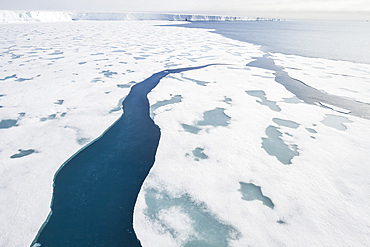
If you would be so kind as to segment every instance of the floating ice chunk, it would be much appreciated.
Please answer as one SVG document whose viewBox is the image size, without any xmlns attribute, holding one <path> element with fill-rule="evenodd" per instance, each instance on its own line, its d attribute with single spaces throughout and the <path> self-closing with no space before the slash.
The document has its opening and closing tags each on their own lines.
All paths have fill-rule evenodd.
<svg viewBox="0 0 370 247">
<path fill-rule="evenodd" d="M 265 205 L 273 209 L 275 205 L 274 204 L 269 197 L 267 197 L 264 195 L 263 194 L 260 186 L 257 186 L 252 183 L 249 183 L 239 182 L 241 187 L 240 186 L 240 191 L 242 194 L 242 199 L 248 201 L 258 200 L 262 202 Z"/>
<path fill-rule="evenodd" d="M 344 131 L 348 128 L 343 124 L 346 123 L 351 123 L 352 121 L 347 118 L 346 117 L 329 114 L 325 114 L 325 117 L 321 122 L 325 125 L 329 127 L 331 127 L 341 131 Z"/>
<path fill-rule="evenodd" d="M 216 127 L 219 126 L 227 126 L 229 125 L 229 121 L 231 118 L 224 113 L 225 108 L 216 108 L 216 109 L 204 112 L 203 115 L 203 120 L 197 122 L 197 125 L 202 126 L 206 126 L 208 125 Z"/>
<path fill-rule="evenodd" d="M 295 122 L 290 120 L 286 120 L 278 118 L 274 118 L 272 119 L 274 123 L 278 124 L 279 126 L 283 126 L 296 129 L 299 127 L 299 124 Z"/>
<path fill-rule="evenodd" d="M 297 145 L 291 145 L 291 148 L 286 144 L 284 142 L 281 138 L 283 134 L 279 131 L 277 127 L 273 126 L 268 126 L 266 130 L 266 135 L 267 133 L 268 138 L 262 138 L 262 148 L 270 155 L 274 156 L 282 163 L 286 165 L 291 164 L 292 164 L 291 160 L 292 160 L 294 156 L 298 156 L 299 154 L 298 150 Z"/>
</svg>

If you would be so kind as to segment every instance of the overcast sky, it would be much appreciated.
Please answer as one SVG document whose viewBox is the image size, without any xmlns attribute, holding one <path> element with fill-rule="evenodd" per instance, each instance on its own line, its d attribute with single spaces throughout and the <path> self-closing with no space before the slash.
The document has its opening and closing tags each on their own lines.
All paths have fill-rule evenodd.
<svg viewBox="0 0 370 247">
<path fill-rule="evenodd" d="M 0 9 L 29 10 L 59 10 L 64 11 L 69 10 L 111 12 L 155 12 L 178 13 L 220 15 L 273 17 L 282 18 L 317 19 L 361 19 L 366 20 L 370 19 L 370 0 L 0 0 Z"/>
</svg>

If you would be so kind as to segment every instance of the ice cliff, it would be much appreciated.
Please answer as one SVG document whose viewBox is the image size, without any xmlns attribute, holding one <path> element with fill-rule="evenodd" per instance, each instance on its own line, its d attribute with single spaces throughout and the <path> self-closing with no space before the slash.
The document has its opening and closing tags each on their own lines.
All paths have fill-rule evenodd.
<svg viewBox="0 0 370 247">
<path fill-rule="evenodd" d="M 227 16 L 209 16 L 205 15 L 175 14 L 164 14 L 142 13 L 76 13 L 71 15 L 73 20 L 156 20 L 179 21 L 186 21 L 184 20 L 193 21 L 239 21 L 252 20 L 256 20 L 256 18 L 235 17 Z"/>
<path fill-rule="evenodd" d="M 36 11 L 28 11 L 6 10 L 0 10 L 0 23 L 36 22 L 57 22 L 66 21 L 89 20 L 155 20 L 178 21 L 240 21 L 277 20 L 275 19 L 256 18 L 246 17 L 218 16 L 199 15 L 183 14 L 167 14 L 145 13 L 117 13 L 71 12 Z"/>
<path fill-rule="evenodd" d="M 8 23 L 29 22 L 53 22 L 72 21 L 72 19 L 69 13 L 62 12 L 44 11 L 27 11 L 5 10 L 0 10 L 0 23 Z"/>
</svg>

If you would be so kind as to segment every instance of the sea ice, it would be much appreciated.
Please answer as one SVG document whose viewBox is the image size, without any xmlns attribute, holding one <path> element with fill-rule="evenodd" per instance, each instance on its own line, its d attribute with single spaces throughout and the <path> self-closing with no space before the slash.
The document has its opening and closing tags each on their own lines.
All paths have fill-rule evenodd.
<svg viewBox="0 0 370 247">
<path fill-rule="evenodd" d="M 326 92 L 331 94 L 345 97 L 363 102 L 370 102 L 370 92 L 368 87 L 370 80 L 370 64 L 357 64 L 352 62 L 331 60 L 319 58 L 310 58 L 298 56 L 289 56 L 282 54 L 277 54 L 271 54 L 276 64 L 284 67 L 286 72 L 292 77 L 304 82 L 312 87 Z"/>
<path fill-rule="evenodd" d="M 231 40 L 226 41 L 220 35 L 209 33 L 205 30 L 192 30 L 168 26 L 169 22 L 158 21 L 144 22 L 70 22 L 50 23 L 7 24 L 0 25 L 0 65 L 1 94 L 0 101 L 0 133 L 2 140 L 0 147 L 0 203 L 1 207 L 0 222 L 0 246 L 26 246 L 31 243 L 49 213 L 52 193 L 53 178 L 56 172 L 65 161 L 90 141 L 98 137 L 120 117 L 123 101 L 131 88 L 120 87 L 116 85 L 132 85 L 165 68 L 168 62 L 184 67 L 225 62 L 248 63 L 248 57 L 235 57 L 224 52 L 220 57 L 220 50 L 225 51 L 239 42 Z M 18 150 L 37 150 L 37 154 L 28 155 L 21 158 L 9 158 L 18 154 Z M 261 53 L 255 45 L 245 44 L 245 53 L 256 55 Z M 204 76 L 202 71 L 186 77 L 202 80 Z M 160 99 L 167 100 L 173 97 L 168 94 Z M 202 118 L 202 113 L 213 108 L 209 108 L 200 113 L 198 120 Z M 209 48 L 205 51 L 203 46 L 208 44 Z M 158 108 L 170 107 L 178 103 Z M 18 113 L 26 113 L 22 118 Z M 16 81 L 21 78 L 30 80 Z M 146 58 L 138 60 L 134 57 Z"/>
<path fill-rule="evenodd" d="M 369 120 L 346 114 L 345 118 L 351 121 L 346 131 L 338 131 L 322 122 L 328 114 L 334 114 L 333 110 L 304 102 L 298 99 L 282 85 L 276 82 L 271 70 L 250 67 L 250 70 L 237 70 L 223 65 L 209 67 L 202 70 L 185 72 L 183 76 L 166 77 L 148 96 L 152 106 L 170 95 L 181 95 L 183 100 L 171 106 L 171 111 L 161 111 L 154 119 L 161 129 L 161 136 L 155 163 L 142 188 L 135 209 L 134 228 L 143 245 L 153 246 L 187 246 L 182 236 L 200 235 L 193 220 L 186 220 L 186 230 L 181 231 L 176 227 L 176 235 L 171 235 L 166 229 L 171 229 L 174 223 L 169 221 L 153 221 L 144 214 L 153 207 L 145 198 L 149 197 L 163 198 L 163 192 L 176 198 L 186 198 L 206 207 L 218 221 L 235 228 L 236 236 L 228 239 L 226 246 L 323 246 L 329 243 L 338 246 L 366 246 L 369 238 L 365 232 L 369 221 L 363 217 L 370 199 L 367 195 L 368 188 L 366 174 L 370 174 L 369 167 L 365 165 L 369 157 L 367 150 L 370 144 L 369 140 L 363 138 L 364 131 L 368 134 Z M 204 112 L 219 108 L 228 116 L 228 125 L 215 127 L 211 125 L 203 126 L 198 123 L 204 119 Z M 193 205 L 183 204 L 181 210 L 173 211 L 173 218 L 186 219 L 182 212 L 192 210 Z M 183 83 L 183 77 L 215 82 L 202 86 L 195 83 Z M 158 215 L 169 214 L 164 202 L 157 199 Z M 207 159 L 197 158 L 194 152 L 206 154 Z M 275 111 L 260 102 L 269 101 Z M 232 104 L 223 103 L 225 97 L 231 99 Z M 249 198 L 264 201 L 269 207 Z M 222 114 L 214 118 L 226 119 Z M 242 54 L 244 58 L 254 55 Z M 335 112 L 338 116 L 343 114 Z"/>
<path fill-rule="evenodd" d="M 161 129 L 161 137 L 154 164 L 139 194 L 134 214 L 134 229 L 143 246 L 329 246 L 367 246 L 370 241 L 368 232 L 369 220 L 366 216 L 370 205 L 368 176 L 370 169 L 368 165 L 370 139 L 363 137 L 369 135 L 369 120 L 303 102 L 275 80 L 274 70 L 244 66 L 265 55 L 258 46 L 229 39 L 203 29 L 188 29 L 168 26 L 169 22 L 158 21 L 136 22 L 70 22 L 59 23 L 0 24 L 0 80 L 1 85 L 0 110 L 0 134 L 2 139 L 0 148 L 0 246 L 22 247 L 30 244 L 50 212 L 53 176 L 63 163 L 90 141 L 98 137 L 120 117 L 123 101 L 131 88 L 116 85 L 131 85 L 167 67 L 173 68 L 217 64 L 203 69 L 166 76 L 148 96 L 151 106 L 162 105 L 155 110 L 155 122 Z M 342 97 L 369 103 L 369 65 L 270 53 L 269 57 L 291 77 L 319 90 Z M 269 139 L 275 137 L 271 150 L 290 149 L 291 165 L 285 166 L 274 156 L 267 153 L 261 146 L 262 138 Z M 268 197 L 274 205 L 272 209 L 255 200 L 243 200 L 240 181 L 254 185 L 255 192 L 263 192 L 262 198 Z M 335 114 L 335 127 L 348 129 L 340 132 L 325 120 Z M 19 158 L 9 157 L 32 149 L 38 152 Z M 178 95 L 182 98 L 166 105 L 157 102 L 167 101 Z M 105 77 L 102 71 L 117 72 Z M 23 82 L 15 81 L 20 78 L 34 78 Z M 54 119 L 39 120 L 55 115 Z"/>
</svg>

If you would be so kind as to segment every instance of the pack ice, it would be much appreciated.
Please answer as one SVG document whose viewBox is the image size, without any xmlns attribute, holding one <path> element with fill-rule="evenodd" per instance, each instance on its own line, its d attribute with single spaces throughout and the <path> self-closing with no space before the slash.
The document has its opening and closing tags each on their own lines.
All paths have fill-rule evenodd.
<svg viewBox="0 0 370 247">
<path fill-rule="evenodd" d="M 143 246 L 366 246 L 370 241 L 368 212 L 370 203 L 368 178 L 370 174 L 369 159 L 370 135 L 369 120 L 332 107 L 305 103 L 277 82 L 274 70 L 245 66 L 256 58 L 266 55 L 258 46 L 229 39 L 203 29 L 190 29 L 160 25 L 169 23 L 164 21 L 130 22 L 80 22 L 13 24 L 0 25 L 0 136 L 0 246 L 29 246 L 50 212 L 54 175 L 64 162 L 80 149 L 98 137 L 121 116 L 121 102 L 129 92 L 131 86 L 155 73 L 166 69 L 213 64 L 207 68 L 168 75 L 149 95 L 152 117 L 161 130 L 161 137 L 154 165 L 139 194 L 134 214 L 134 229 Z M 291 76 L 326 93 L 367 103 L 370 90 L 370 65 L 278 54 L 267 54 Z"/>
</svg>

